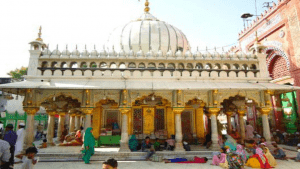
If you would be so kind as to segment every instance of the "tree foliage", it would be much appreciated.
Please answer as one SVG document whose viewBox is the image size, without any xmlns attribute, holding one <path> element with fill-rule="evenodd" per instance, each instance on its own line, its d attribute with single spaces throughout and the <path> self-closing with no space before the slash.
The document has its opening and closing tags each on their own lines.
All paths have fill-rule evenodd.
<svg viewBox="0 0 300 169">
<path fill-rule="evenodd" d="M 27 75 L 27 69 L 29 68 L 25 67 L 21 67 L 20 69 L 16 69 L 11 71 L 8 73 L 7 74 L 12 77 L 12 81 L 23 81 L 24 79 L 24 75 Z"/>
</svg>

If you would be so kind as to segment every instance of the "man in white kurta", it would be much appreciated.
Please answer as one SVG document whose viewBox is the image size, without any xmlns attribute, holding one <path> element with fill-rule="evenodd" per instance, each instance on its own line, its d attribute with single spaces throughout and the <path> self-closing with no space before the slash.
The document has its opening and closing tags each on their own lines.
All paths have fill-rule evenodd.
<svg viewBox="0 0 300 169">
<path fill-rule="evenodd" d="M 20 123 L 19 126 L 19 128 L 17 132 L 17 136 L 18 136 L 15 148 L 15 155 L 16 155 L 20 154 L 23 148 L 24 142 L 25 133 L 25 129 L 23 128 L 25 128 L 25 124 L 24 123 Z"/>
</svg>

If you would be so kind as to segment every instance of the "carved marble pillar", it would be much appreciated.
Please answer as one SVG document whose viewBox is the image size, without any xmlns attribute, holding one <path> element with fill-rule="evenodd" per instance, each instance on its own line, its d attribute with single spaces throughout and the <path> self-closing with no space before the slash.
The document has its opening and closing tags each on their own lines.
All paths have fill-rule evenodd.
<svg viewBox="0 0 300 169">
<path fill-rule="evenodd" d="M 76 115 L 75 118 L 75 130 L 80 130 L 81 125 L 80 127 L 80 125 L 81 115 Z"/>
<path fill-rule="evenodd" d="M 34 142 L 34 117 L 36 113 L 39 109 L 40 108 L 32 107 L 27 107 L 25 108 L 24 109 L 24 110 L 27 114 L 26 128 L 25 131 L 26 129 L 26 134 L 24 140 L 24 144 L 23 149 L 26 150 L 26 148 L 31 147 L 33 142 Z"/>
<path fill-rule="evenodd" d="M 240 131 L 241 139 L 242 143 L 244 143 L 245 137 L 245 124 L 244 120 L 245 110 L 238 110 L 239 117 Z"/>
<path fill-rule="evenodd" d="M 266 108 L 261 108 L 257 109 L 260 111 L 262 117 L 263 133 L 263 134 L 265 138 L 268 143 L 271 143 L 271 136 L 268 117 L 269 112 L 273 109 L 270 107 L 264 107 Z"/>
<path fill-rule="evenodd" d="M 91 108 L 85 108 L 83 109 L 85 114 L 85 119 L 84 124 L 85 122 L 84 126 L 85 124 L 84 130 L 85 130 L 90 127 L 92 127 L 91 122 L 91 114 L 93 113 L 93 109 Z"/>
<path fill-rule="evenodd" d="M 63 129 L 64 131 L 65 123 L 65 117 L 66 113 L 64 112 L 59 112 L 58 128 L 57 131 L 57 142 L 59 140 L 62 134 Z"/>
<path fill-rule="evenodd" d="M 220 149 L 220 145 L 218 143 L 218 131 L 217 120 L 217 116 L 220 110 L 220 108 L 209 108 L 208 111 L 210 115 L 211 121 L 211 130 L 212 140 L 212 144 L 210 148 L 212 150 L 218 150 Z"/>
<path fill-rule="evenodd" d="M 53 141 L 54 133 L 55 117 L 56 112 L 54 111 L 47 111 L 48 117 L 48 121 L 47 136 L 47 144 L 51 146 L 54 146 L 55 145 Z"/>
<path fill-rule="evenodd" d="M 227 133 L 230 134 L 232 133 L 232 128 L 231 117 L 233 114 L 233 112 L 229 111 L 226 112 L 227 118 Z"/>
<path fill-rule="evenodd" d="M 131 152 L 129 148 L 128 141 L 129 140 L 128 133 L 128 112 L 131 110 L 128 108 L 124 108 L 120 109 L 120 111 L 122 115 L 122 123 L 121 134 L 120 147 L 119 152 Z"/>
<path fill-rule="evenodd" d="M 75 131 L 75 119 L 76 115 L 75 114 L 71 114 L 69 115 L 70 119 L 69 132 L 70 133 Z"/>
<path fill-rule="evenodd" d="M 174 151 L 178 152 L 182 152 L 186 150 L 183 148 L 182 141 L 183 136 L 182 135 L 182 130 L 181 119 L 181 115 L 184 109 L 185 108 L 173 108 L 173 111 L 175 115 L 175 141 L 176 141 L 175 145 L 175 149 Z"/>
</svg>

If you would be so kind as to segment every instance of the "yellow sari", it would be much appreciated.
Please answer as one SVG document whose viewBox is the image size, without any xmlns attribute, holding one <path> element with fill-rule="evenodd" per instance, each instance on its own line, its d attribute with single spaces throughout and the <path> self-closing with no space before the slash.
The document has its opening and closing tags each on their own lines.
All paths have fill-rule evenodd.
<svg viewBox="0 0 300 169">
<path fill-rule="evenodd" d="M 265 155 L 268 160 L 269 164 L 273 167 L 274 167 L 278 164 L 277 163 L 275 159 L 271 153 L 270 152 L 268 148 L 266 147 L 265 146 L 266 151 Z"/>
</svg>

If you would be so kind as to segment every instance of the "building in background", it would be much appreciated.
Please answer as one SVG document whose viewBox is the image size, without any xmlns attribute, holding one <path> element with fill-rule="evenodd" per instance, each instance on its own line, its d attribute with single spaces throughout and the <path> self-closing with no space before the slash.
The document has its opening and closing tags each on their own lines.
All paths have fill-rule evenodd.
<svg viewBox="0 0 300 169">
<path fill-rule="evenodd" d="M 272 6 L 254 20 L 252 22 L 249 26 L 239 33 L 239 47 L 232 49 L 236 52 L 248 53 L 249 48 L 253 46 L 256 40 L 256 33 L 258 41 L 266 47 L 264 51 L 267 55 L 267 65 L 270 75 L 273 79 L 271 82 L 279 84 L 286 84 L 296 86 L 300 86 L 300 8 L 300 0 L 278 0 L 277 4 L 273 2 Z M 274 126 L 278 129 L 284 129 L 284 125 L 281 124 L 285 122 L 288 131 L 292 132 L 296 130 L 293 123 L 298 119 L 300 114 L 299 110 L 300 102 L 300 92 L 295 91 L 282 95 L 276 95 L 272 97 L 273 110 L 274 114 L 272 120 Z"/>
</svg>

